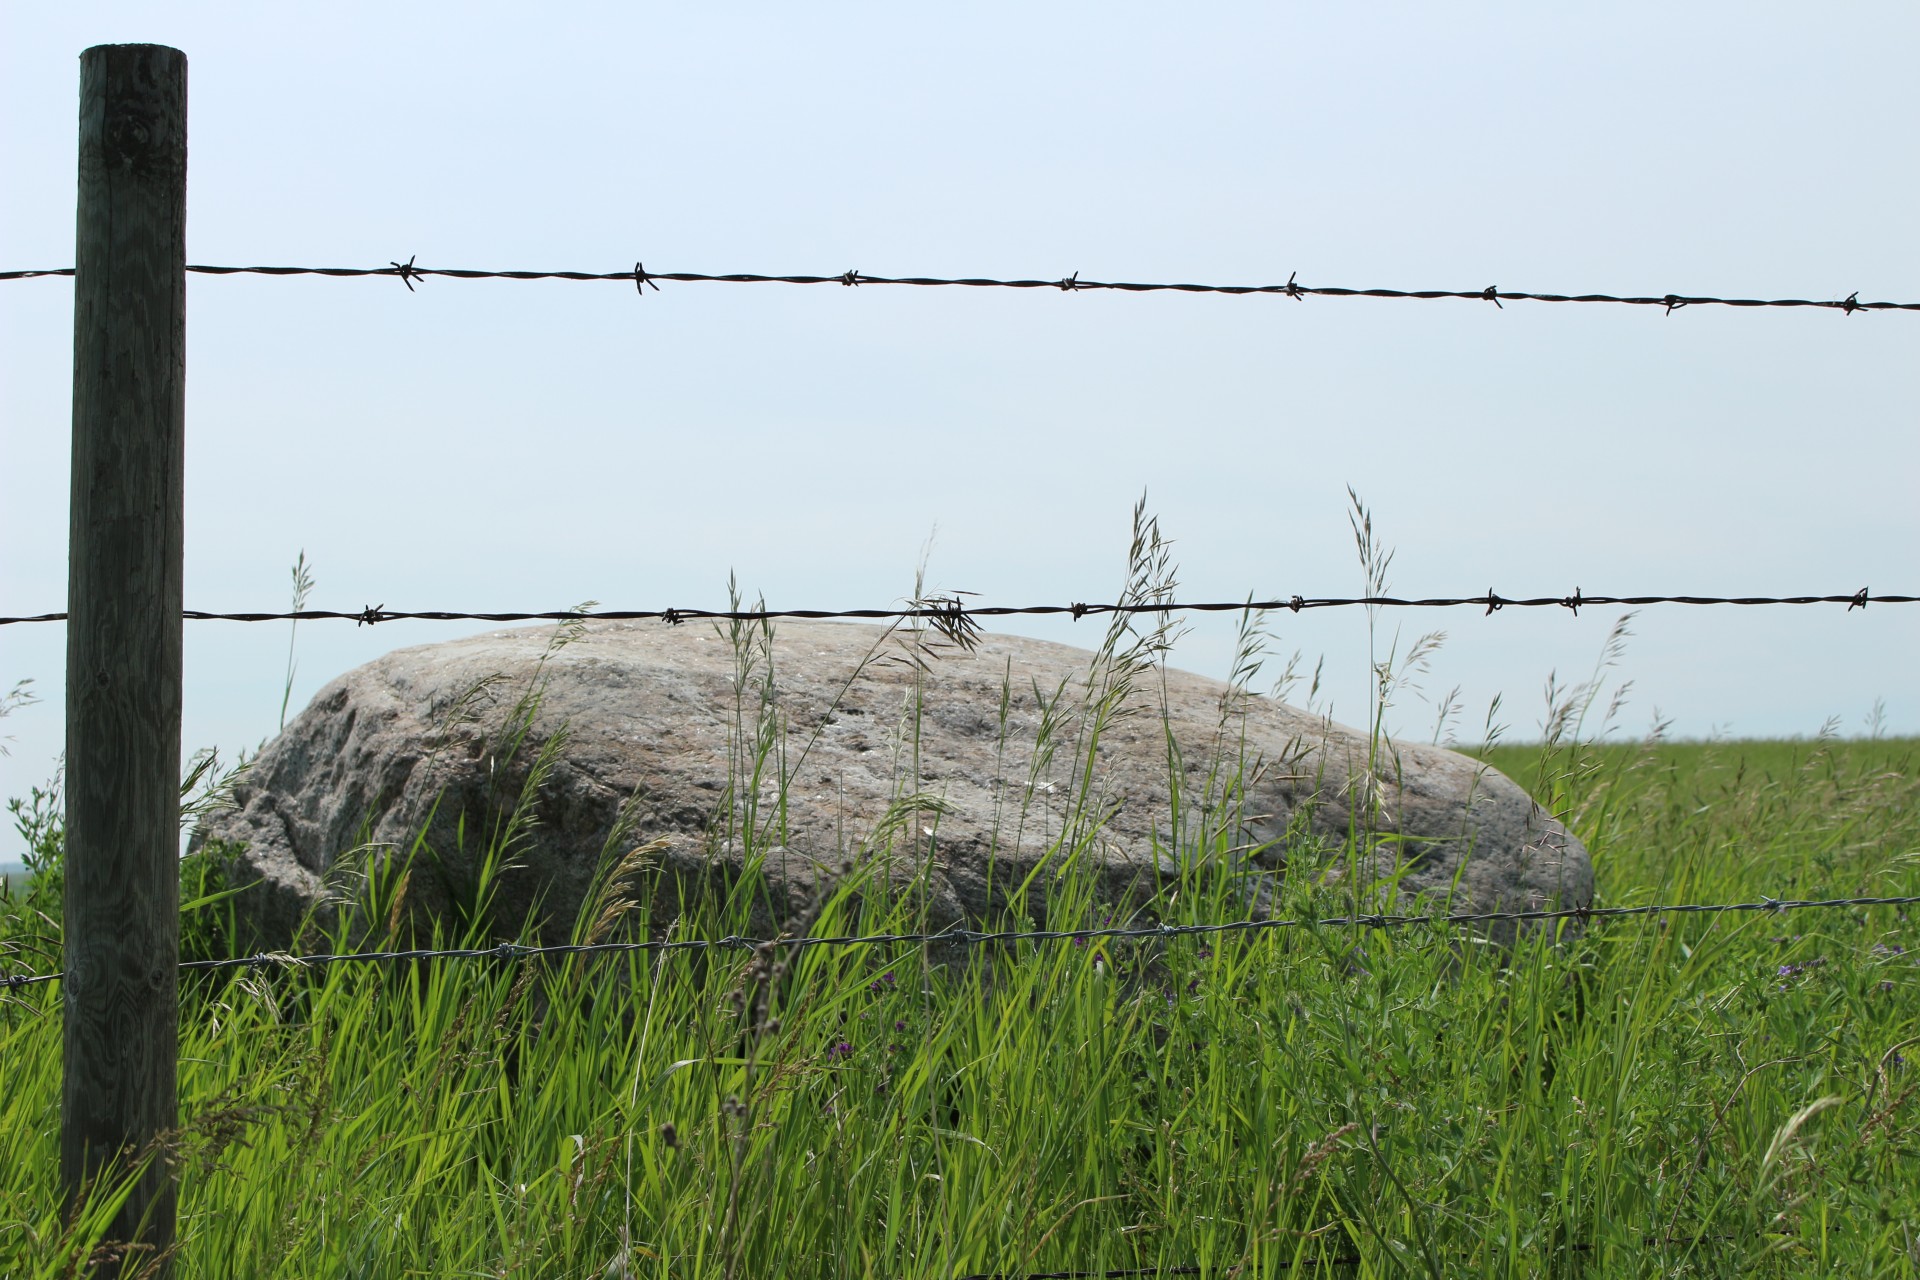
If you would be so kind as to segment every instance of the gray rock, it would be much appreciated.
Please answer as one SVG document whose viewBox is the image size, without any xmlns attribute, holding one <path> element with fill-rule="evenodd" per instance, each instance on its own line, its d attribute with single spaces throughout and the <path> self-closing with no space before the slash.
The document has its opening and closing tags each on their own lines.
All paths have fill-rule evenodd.
<svg viewBox="0 0 1920 1280">
<path fill-rule="evenodd" d="M 1371 892 L 1362 910 L 1391 910 L 1426 892 L 1438 909 L 1473 911 L 1587 906 L 1594 887 L 1588 851 L 1509 779 L 1454 751 L 1395 741 L 1370 754 L 1368 735 L 1213 680 L 1037 640 L 985 635 L 972 652 L 937 645 L 938 635 L 839 623 L 781 622 L 770 636 L 746 627 L 740 645 L 706 625 L 586 624 L 558 648 L 551 628 L 518 629 L 395 652 L 335 680 L 255 761 L 228 809 L 205 820 L 194 841 L 225 841 L 241 879 L 259 883 L 234 902 L 266 945 L 294 945 L 301 920 L 326 925 L 380 869 L 409 865 L 408 907 L 454 919 L 475 890 L 489 838 L 520 797 L 544 745 L 550 758 L 488 912 L 496 937 L 534 921 L 543 940 L 565 940 L 609 862 L 652 840 L 651 863 L 669 871 L 652 906 L 656 931 L 695 894 L 725 895 L 756 862 L 754 926 L 770 930 L 856 865 L 924 894 L 931 926 L 1046 922 L 1045 883 L 1073 847 L 1108 902 L 1138 901 L 1178 875 L 1181 861 L 1220 858 L 1238 875 L 1250 911 L 1265 910 L 1284 875 L 1304 868 L 1352 884 L 1397 876 L 1398 900 Z M 538 688 L 538 708 L 517 724 L 514 707 Z M 1510 940 L 1510 924 L 1484 931 Z"/>
</svg>

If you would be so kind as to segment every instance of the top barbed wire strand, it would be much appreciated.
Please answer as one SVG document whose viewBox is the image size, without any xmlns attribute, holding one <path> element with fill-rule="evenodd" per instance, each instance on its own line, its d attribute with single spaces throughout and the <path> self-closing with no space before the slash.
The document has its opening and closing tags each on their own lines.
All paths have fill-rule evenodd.
<svg viewBox="0 0 1920 1280">
<path fill-rule="evenodd" d="M 1695 606 L 1768 606 L 1845 605 L 1847 613 L 1874 604 L 1920 604 L 1920 595 L 1872 594 L 1865 587 L 1852 593 L 1796 596 L 1588 595 L 1577 588 L 1571 595 L 1511 598 L 1492 592 L 1479 596 L 1432 598 L 1365 597 L 1252 599 L 1209 602 L 1077 603 L 1016 606 L 967 606 L 952 598 L 933 598 L 900 608 L 715 610 L 671 607 L 653 610 L 569 610 L 480 612 L 387 610 L 383 604 L 358 611 L 306 610 L 287 612 L 218 612 L 183 610 L 185 620 L 249 622 L 348 620 L 364 625 L 403 620 L 460 621 L 662 621 L 671 625 L 691 621 L 761 621 L 782 619 L 923 620 L 939 624 L 962 624 L 974 618 L 1018 616 L 1069 616 L 1076 620 L 1089 616 L 1155 614 L 1182 612 L 1255 613 L 1351 607 L 1443 608 L 1482 607 L 1488 615 L 1507 608 L 1564 608 L 1575 614 L 1585 606 L 1642 606 L 1668 604 Z M 66 611 L 36 615 L 0 617 L 0 625 L 67 621 Z"/>
<path fill-rule="evenodd" d="M 1057 279 L 1008 279 L 977 277 L 878 276 L 853 270 L 831 275 L 674 272 L 647 271 L 637 262 L 632 270 L 612 272 L 453 269 L 418 267 L 412 259 L 375 268 L 188 265 L 185 271 L 196 274 L 399 278 L 411 292 L 415 283 L 430 278 L 622 282 L 633 284 L 643 295 L 647 286 L 659 290 L 658 282 L 817 285 L 895 285 L 933 287 L 1031 289 L 1237 295 L 1279 295 L 1301 300 L 1309 296 L 1429 300 L 1463 300 L 1493 302 L 1600 303 L 1663 308 L 1668 314 L 1681 307 L 1710 305 L 1749 308 L 1809 308 L 1837 310 L 1847 315 L 1859 311 L 1920 311 L 1920 302 L 1859 302 L 1858 290 L 1842 299 L 1743 298 L 1674 294 L 1655 295 L 1573 294 L 1507 290 L 1492 286 L 1470 290 L 1416 290 L 1303 285 L 1293 276 L 1282 284 L 1238 285 L 1081 280 L 1077 272 Z M 74 275 L 74 268 L 0 272 L 0 281 Z"/>
</svg>

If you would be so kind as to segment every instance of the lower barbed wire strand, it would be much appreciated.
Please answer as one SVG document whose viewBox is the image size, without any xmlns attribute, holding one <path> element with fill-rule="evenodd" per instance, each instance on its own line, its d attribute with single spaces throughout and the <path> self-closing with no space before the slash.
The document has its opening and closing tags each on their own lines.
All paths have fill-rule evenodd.
<svg viewBox="0 0 1920 1280">
<path fill-rule="evenodd" d="M 1072 930 L 977 931 L 951 928 L 932 933 L 805 937 L 694 939 L 607 943 L 536 945 L 504 944 L 481 948 L 422 949 L 298 955 L 277 951 L 224 959 L 182 961 L 179 970 L 196 971 L 267 967 L 316 967 L 352 963 L 396 963 L 446 959 L 523 960 L 550 957 L 737 949 L 920 945 L 980 945 L 1037 942 L 1144 939 L 1307 928 L 1367 927 L 1376 929 L 1568 920 L 1586 921 L 1664 915 L 1794 911 L 1856 907 L 1894 907 L 1920 904 L 1920 895 L 1818 899 L 1763 899 L 1751 902 L 1536 909 L 1429 915 L 1365 913 L 1335 917 L 1260 919 L 1201 924 L 1104 927 Z M 63 973 L 0 975 L 0 990 L 62 980 Z"/>
</svg>

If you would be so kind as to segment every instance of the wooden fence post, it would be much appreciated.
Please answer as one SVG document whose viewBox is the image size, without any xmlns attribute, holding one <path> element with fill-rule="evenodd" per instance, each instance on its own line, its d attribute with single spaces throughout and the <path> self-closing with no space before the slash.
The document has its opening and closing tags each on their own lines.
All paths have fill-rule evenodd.
<svg viewBox="0 0 1920 1280">
<path fill-rule="evenodd" d="M 184 458 L 186 56 L 153 44 L 90 47 L 81 58 L 67 667 L 64 1024 L 61 1173 L 70 1196 L 103 1173 L 111 1176 L 177 1123 L 176 1085 Z M 165 1163 L 155 1160 L 114 1222 L 112 1238 L 148 1245 L 164 1257 L 174 1237 L 175 1191 Z M 126 1272 L 153 1264 L 155 1253 L 139 1248 L 126 1258 Z"/>
</svg>

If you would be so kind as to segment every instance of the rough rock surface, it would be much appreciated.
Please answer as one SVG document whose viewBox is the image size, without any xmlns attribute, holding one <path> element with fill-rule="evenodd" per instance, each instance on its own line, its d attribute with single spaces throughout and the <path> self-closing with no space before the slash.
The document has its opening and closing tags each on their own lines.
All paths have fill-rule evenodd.
<svg viewBox="0 0 1920 1280">
<path fill-rule="evenodd" d="M 1447 749 L 1393 741 L 1369 758 L 1368 735 L 1200 676 L 1155 668 L 1135 672 L 1132 693 L 1112 699 L 1090 773 L 1081 772 L 1098 692 L 1123 672 L 1087 651 L 1019 637 L 983 636 L 974 651 L 929 653 L 902 631 L 839 623 L 785 622 L 739 647 L 704 624 L 592 623 L 557 649 L 553 628 L 517 629 L 395 652 L 334 680 L 257 759 L 229 809 L 205 821 L 195 840 L 237 843 L 239 878 L 261 882 L 234 901 L 265 941 L 287 946 L 312 907 L 324 922 L 373 866 L 411 853 L 410 905 L 444 912 L 475 879 L 487 828 L 518 799 L 539 746 L 568 726 L 532 808 L 537 820 L 498 884 L 495 919 L 507 930 L 532 916 L 547 940 L 564 940 L 605 863 L 647 840 L 666 837 L 653 861 L 680 873 L 678 895 L 725 892 L 752 849 L 765 859 L 762 928 L 797 913 L 821 884 L 877 853 L 896 882 L 921 873 L 934 925 L 1008 922 L 1009 895 L 1033 870 L 1057 865 L 1063 830 L 1081 847 L 1110 901 L 1151 891 L 1205 849 L 1240 866 L 1257 912 L 1289 866 L 1372 880 L 1397 874 L 1401 902 L 1430 889 L 1442 909 L 1470 911 L 1586 906 L 1594 886 L 1587 850 L 1506 777 Z M 513 706 L 538 682 L 543 693 L 520 750 L 510 750 Z M 1221 795 L 1218 765 L 1246 761 L 1243 795 Z M 1012 918 L 1046 919 L 1038 892 L 1012 904 Z M 1366 860 L 1341 853 L 1353 828 L 1372 833 Z M 1168 738 L 1178 746 L 1179 818 L 1174 817 Z M 751 772 L 756 740 L 773 747 L 756 786 Z M 656 928 L 679 903 L 655 900 Z M 743 840 L 748 808 L 763 835 Z M 786 774 L 784 828 L 776 799 Z"/>
</svg>

